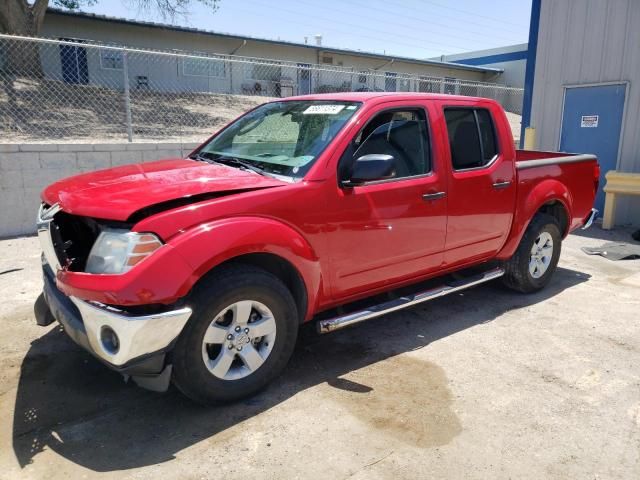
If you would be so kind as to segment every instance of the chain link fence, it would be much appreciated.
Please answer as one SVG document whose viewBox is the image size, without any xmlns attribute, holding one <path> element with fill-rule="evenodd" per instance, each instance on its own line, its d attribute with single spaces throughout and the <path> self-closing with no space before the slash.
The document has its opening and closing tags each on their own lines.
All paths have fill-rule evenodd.
<svg viewBox="0 0 640 480">
<path fill-rule="evenodd" d="M 201 141 L 213 131 L 250 108 L 270 99 L 302 94 L 359 91 L 429 92 L 493 98 L 517 118 L 522 108 L 523 90 L 500 85 L 448 78 L 337 67 L 222 55 L 144 50 L 73 40 L 65 41 L 0 35 L 0 132 L 5 142 L 96 141 Z"/>
</svg>

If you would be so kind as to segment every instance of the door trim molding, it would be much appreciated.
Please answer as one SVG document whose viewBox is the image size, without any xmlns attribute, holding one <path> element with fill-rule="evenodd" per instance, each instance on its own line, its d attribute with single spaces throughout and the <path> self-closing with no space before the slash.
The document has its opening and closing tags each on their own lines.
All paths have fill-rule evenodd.
<svg viewBox="0 0 640 480">
<path fill-rule="evenodd" d="M 605 86 L 624 85 L 625 89 L 625 95 L 623 105 L 623 110 L 622 114 L 617 153 L 615 170 L 620 170 L 620 163 L 622 152 L 622 147 L 625 130 L 626 117 L 628 108 L 629 87 L 631 82 L 627 80 L 619 80 L 621 81 L 600 82 L 590 83 L 571 84 L 571 83 L 562 85 L 563 90 L 561 110 L 560 127 L 558 130 L 557 147 L 557 151 L 560 151 L 560 147 L 561 143 L 564 120 L 566 93 L 568 89 L 576 88 L 595 87 Z"/>
</svg>

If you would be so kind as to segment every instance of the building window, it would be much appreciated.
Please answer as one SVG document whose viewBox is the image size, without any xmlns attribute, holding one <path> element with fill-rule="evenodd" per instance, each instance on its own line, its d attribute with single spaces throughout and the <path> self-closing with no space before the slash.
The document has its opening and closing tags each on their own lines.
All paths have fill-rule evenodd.
<svg viewBox="0 0 640 480">
<path fill-rule="evenodd" d="M 185 58 L 183 61 L 183 74 L 186 76 L 197 76 L 223 78 L 226 77 L 226 65 L 224 60 L 217 58 Z"/>
<path fill-rule="evenodd" d="M 250 80 L 265 81 L 280 81 L 282 76 L 282 68 L 280 64 L 271 64 L 267 65 L 263 64 L 247 64 L 245 70 L 245 77 Z"/>
<path fill-rule="evenodd" d="M 112 50 L 100 50 L 100 56 L 101 68 L 106 69 L 123 70 L 123 52 L 118 50 Z"/>
<path fill-rule="evenodd" d="M 322 59 L 322 63 L 325 64 L 333 64 L 333 57 L 329 56 L 323 56 Z"/>
</svg>

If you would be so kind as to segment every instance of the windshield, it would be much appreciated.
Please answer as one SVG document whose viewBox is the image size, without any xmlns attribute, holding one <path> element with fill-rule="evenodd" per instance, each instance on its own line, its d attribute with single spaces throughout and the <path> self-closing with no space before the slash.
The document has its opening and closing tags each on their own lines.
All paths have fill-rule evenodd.
<svg viewBox="0 0 640 480">
<path fill-rule="evenodd" d="M 325 101 L 283 101 L 270 103 L 261 106 L 236 121 L 215 137 L 198 152 L 199 156 L 214 160 L 239 159 L 254 166 L 267 173 L 298 178 L 302 178 L 336 135 L 362 104 L 355 102 Z"/>
</svg>

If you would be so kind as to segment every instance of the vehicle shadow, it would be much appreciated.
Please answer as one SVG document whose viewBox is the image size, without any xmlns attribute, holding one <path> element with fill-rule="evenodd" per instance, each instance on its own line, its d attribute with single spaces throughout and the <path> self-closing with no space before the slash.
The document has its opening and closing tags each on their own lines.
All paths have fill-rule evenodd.
<svg viewBox="0 0 640 480">
<path fill-rule="evenodd" d="M 105 472 L 135 468 L 170 461 L 180 451 L 203 440 L 223 435 L 226 430 L 262 413 L 306 389 L 324 383 L 353 395 L 366 394 L 372 388 L 340 377 L 368 366 L 423 347 L 468 328 L 490 322 L 504 313 L 544 301 L 589 279 L 589 275 L 560 267 L 547 289 L 532 295 L 518 294 L 505 289 L 497 282 L 470 289 L 463 294 L 446 297 L 401 312 L 397 312 L 333 334 L 320 336 L 305 328 L 285 373 L 265 390 L 252 398 L 232 404 L 208 408 L 196 405 L 174 390 L 164 394 L 155 394 L 122 382 L 122 378 L 102 365 L 74 344 L 57 327 L 35 341 L 22 362 L 15 407 L 13 429 L 13 448 L 21 468 L 32 462 L 35 455 L 47 447 L 72 462 L 94 471 Z"/>
<path fill-rule="evenodd" d="M 585 238 L 599 239 L 605 242 L 624 242 L 634 244 L 639 243 L 632 238 L 632 233 L 638 228 L 626 227 L 616 227 L 610 230 L 604 230 L 600 224 L 595 224 L 587 230 L 577 229 L 570 234 Z"/>
</svg>

